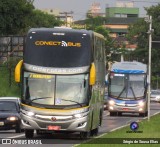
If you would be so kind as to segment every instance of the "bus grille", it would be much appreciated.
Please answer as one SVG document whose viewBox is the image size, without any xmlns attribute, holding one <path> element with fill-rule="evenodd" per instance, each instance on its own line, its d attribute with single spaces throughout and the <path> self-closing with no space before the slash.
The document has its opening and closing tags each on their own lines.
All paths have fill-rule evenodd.
<svg viewBox="0 0 160 147">
<path fill-rule="evenodd" d="M 73 116 L 47 116 L 39 115 L 35 115 L 36 118 L 39 119 L 47 121 L 66 121 L 74 119 L 73 118 Z"/>
</svg>

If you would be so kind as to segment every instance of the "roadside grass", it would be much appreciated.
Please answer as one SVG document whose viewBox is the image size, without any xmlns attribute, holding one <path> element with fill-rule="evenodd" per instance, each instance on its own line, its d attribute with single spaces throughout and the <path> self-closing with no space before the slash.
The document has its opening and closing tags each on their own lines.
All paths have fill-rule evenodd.
<svg viewBox="0 0 160 147">
<path fill-rule="evenodd" d="M 160 145 L 160 114 L 158 114 L 156 115 L 151 117 L 150 121 L 146 120 L 144 120 L 140 122 L 138 122 L 139 127 L 137 131 L 141 132 L 140 133 L 136 133 L 131 131 L 130 126 L 127 126 L 125 127 L 112 132 L 107 133 L 102 136 L 98 138 L 94 138 L 88 141 L 89 142 L 83 142 L 85 143 L 78 146 L 83 147 L 89 147 L 98 146 L 107 147 L 105 146 L 114 147 L 124 146 L 128 147 L 129 146 L 134 147 L 138 147 L 145 146 L 150 147 L 154 146 L 155 147 L 159 147 Z M 159 141 L 159 144 L 147 144 L 149 143 L 143 144 L 123 144 L 124 139 L 125 140 L 129 141 L 131 139 L 132 141 L 137 140 L 140 142 L 140 140 L 144 140 L 147 139 L 147 141 L 151 141 L 149 140 L 152 139 L 156 141 Z M 121 143 L 120 144 L 116 143 L 117 141 Z M 158 140 L 155 139 L 158 138 Z M 111 142 L 111 144 L 108 143 Z"/>
<path fill-rule="evenodd" d="M 11 96 L 15 97 L 13 96 L 19 97 L 20 95 L 20 88 L 17 83 L 14 82 L 14 71 L 12 71 L 11 75 L 11 79 L 10 81 L 9 70 L 5 67 L 0 67 L 0 97 Z M 10 83 L 11 81 L 11 85 L 10 87 Z"/>
</svg>

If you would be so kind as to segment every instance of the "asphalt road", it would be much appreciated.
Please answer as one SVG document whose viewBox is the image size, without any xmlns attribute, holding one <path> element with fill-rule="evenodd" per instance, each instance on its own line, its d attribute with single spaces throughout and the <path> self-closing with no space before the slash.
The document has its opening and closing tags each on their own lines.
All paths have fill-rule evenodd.
<svg viewBox="0 0 160 147">
<path fill-rule="evenodd" d="M 99 135 L 103 135 L 101 134 L 106 133 L 113 131 L 126 125 L 129 125 L 131 122 L 144 119 L 143 117 L 139 117 L 138 114 L 125 114 L 121 116 L 116 116 L 110 117 L 108 111 L 104 111 L 103 122 L 103 123 L 99 130 Z M 34 135 L 34 140 L 38 140 L 38 141 L 42 139 L 48 139 L 54 143 L 54 147 L 56 144 L 56 147 L 70 147 L 76 145 L 74 144 L 79 144 L 83 142 L 83 141 L 79 139 L 79 135 L 78 133 L 68 134 L 58 134 L 46 135 L 48 134 L 42 135 L 36 135 L 36 132 Z M 9 131 L 0 131 L 0 138 L 4 138 L 7 139 L 11 138 L 13 139 L 18 138 L 24 140 L 25 140 L 25 136 L 24 133 L 15 133 L 14 129 Z M 160 103 L 151 103 L 151 115 L 153 115 L 159 112 L 160 114 Z M 41 145 L 37 145 L 41 147 L 53 147 L 53 144 L 45 144 Z M 10 145 L 13 147 L 17 147 L 17 145 L 17 144 L 15 145 Z M 23 145 L 23 147 L 27 146 L 29 145 Z M 30 145 L 30 147 L 34 146 L 36 145 Z M 18 145 L 18 146 L 22 146 L 20 145 Z M 2 146 L 1 144 L 0 146 Z M 6 145 L 4 146 L 6 147 Z"/>
</svg>

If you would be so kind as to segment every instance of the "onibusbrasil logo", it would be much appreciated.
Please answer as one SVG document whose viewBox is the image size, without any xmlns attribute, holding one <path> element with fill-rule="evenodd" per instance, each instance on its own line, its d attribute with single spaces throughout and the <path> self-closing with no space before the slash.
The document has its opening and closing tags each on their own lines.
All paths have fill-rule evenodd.
<svg viewBox="0 0 160 147">
<path fill-rule="evenodd" d="M 139 130 L 139 126 L 138 122 L 134 122 L 136 121 L 130 123 L 130 130 L 126 131 L 126 133 L 142 133 L 144 132 Z"/>
<path fill-rule="evenodd" d="M 130 125 L 130 129 L 133 131 L 137 131 L 139 127 L 138 123 L 136 122 L 132 122 Z"/>
</svg>

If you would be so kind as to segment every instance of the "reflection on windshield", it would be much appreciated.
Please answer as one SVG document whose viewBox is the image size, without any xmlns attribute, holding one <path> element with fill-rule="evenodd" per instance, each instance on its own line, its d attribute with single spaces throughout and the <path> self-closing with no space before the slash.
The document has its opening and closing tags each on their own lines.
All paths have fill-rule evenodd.
<svg viewBox="0 0 160 147">
<path fill-rule="evenodd" d="M 130 74 L 132 75 L 126 74 L 119 74 L 121 75 L 117 74 L 112 74 L 112 76 L 110 76 L 110 80 L 111 84 L 109 86 L 110 91 L 109 89 L 110 96 L 111 95 L 118 98 L 123 99 L 121 98 L 130 99 L 136 99 L 144 96 L 145 86 L 145 79 L 145 75 L 141 74 L 140 75 Z"/>
<path fill-rule="evenodd" d="M 57 75 L 59 76 L 50 75 L 46 76 L 38 74 L 29 73 L 25 73 L 24 86 L 24 97 L 25 99 L 35 103 L 48 105 L 52 105 L 52 106 L 56 105 L 60 106 L 64 105 L 66 106 L 73 105 L 77 104 L 81 106 L 81 104 L 86 103 L 87 103 L 88 80 L 88 75 L 75 75 L 69 76 Z"/>
<path fill-rule="evenodd" d="M 59 101 L 66 101 L 75 103 L 81 106 L 82 108 L 82 104 L 76 101 L 64 99 L 57 99 L 56 97 L 56 102 L 59 103 Z"/>
<path fill-rule="evenodd" d="M 79 103 L 86 103 L 87 92 L 87 88 L 86 85 L 88 85 L 83 83 L 85 83 L 84 80 L 86 81 L 84 75 L 82 76 L 83 75 L 78 75 L 76 76 L 59 76 L 57 77 L 56 94 L 56 104 L 59 105 L 69 105 L 74 104 L 71 101 L 75 101 Z M 61 99 L 70 100 L 70 101 L 61 101 Z"/>
</svg>

